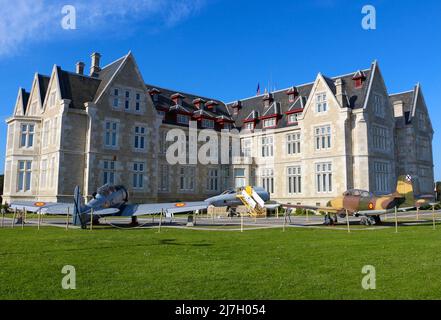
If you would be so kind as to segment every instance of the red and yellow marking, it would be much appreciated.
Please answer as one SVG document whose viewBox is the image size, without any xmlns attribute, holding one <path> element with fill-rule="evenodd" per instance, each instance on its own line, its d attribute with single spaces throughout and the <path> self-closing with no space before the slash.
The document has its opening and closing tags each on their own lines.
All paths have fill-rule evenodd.
<svg viewBox="0 0 441 320">
<path fill-rule="evenodd" d="M 374 209 L 374 205 L 371 201 L 368 206 L 368 207 L 370 210 Z"/>
<path fill-rule="evenodd" d="M 174 205 L 177 207 L 182 207 L 186 206 L 186 203 L 178 203 Z"/>
<path fill-rule="evenodd" d="M 37 207 L 43 207 L 47 204 L 44 202 L 37 202 L 33 204 Z"/>
</svg>

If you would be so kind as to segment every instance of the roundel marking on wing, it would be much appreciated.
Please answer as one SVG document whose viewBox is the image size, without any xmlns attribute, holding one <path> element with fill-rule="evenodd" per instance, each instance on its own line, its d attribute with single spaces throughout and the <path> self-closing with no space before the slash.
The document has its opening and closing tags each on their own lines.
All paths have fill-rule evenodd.
<svg viewBox="0 0 441 320">
<path fill-rule="evenodd" d="M 44 202 L 37 202 L 33 204 L 37 207 L 42 207 L 46 205 L 46 203 Z"/>
<path fill-rule="evenodd" d="M 370 210 L 374 209 L 374 205 L 371 201 L 368 206 L 368 207 Z"/>
<path fill-rule="evenodd" d="M 174 205 L 177 207 L 182 207 L 186 206 L 186 203 L 178 203 Z"/>
</svg>

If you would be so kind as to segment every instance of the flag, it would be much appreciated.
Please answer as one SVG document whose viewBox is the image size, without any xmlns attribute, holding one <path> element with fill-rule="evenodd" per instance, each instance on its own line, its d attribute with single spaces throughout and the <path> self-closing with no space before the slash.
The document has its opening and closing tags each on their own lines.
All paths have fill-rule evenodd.
<svg viewBox="0 0 441 320">
<path fill-rule="evenodd" d="M 256 96 L 260 95 L 260 83 L 258 83 L 256 92 Z"/>
</svg>

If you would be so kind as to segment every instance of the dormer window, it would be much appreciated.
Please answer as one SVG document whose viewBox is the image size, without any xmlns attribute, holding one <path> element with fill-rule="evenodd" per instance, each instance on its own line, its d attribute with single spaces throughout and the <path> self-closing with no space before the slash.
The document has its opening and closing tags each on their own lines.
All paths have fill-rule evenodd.
<svg viewBox="0 0 441 320">
<path fill-rule="evenodd" d="M 161 91 L 155 88 L 154 88 L 150 90 L 149 89 L 149 93 L 153 101 L 154 102 L 158 102 L 159 100 L 159 96 L 161 92 Z"/>
<path fill-rule="evenodd" d="M 197 98 L 193 100 L 193 105 L 198 109 L 203 109 L 205 104 L 205 100 L 204 100 L 200 98 Z"/>
<path fill-rule="evenodd" d="M 120 89 L 116 88 L 114 90 L 114 96 L 119 96 L 119 90 Z"/>
<path fill-rule="evenodd" d="M 272 103 L 272 98 L 271 94 L 267 93 L 266 92 L 263 98 L 264 102 L 265 109 L 266 108 L 270 107 L 271 101 Z"/>
<path fill-rule="evenodd" d="M 247 122 L 245 123 L 244 124 L 244 129 L 249 130 L 254 130 L 255 124 L 254 122 Z"/>
<path fill-rule="evenodd" d="M 234 102 L 232 106 L 233 110 L 233 114 L 236 115 L 238 115 L 239 111 L 241 108 L 241 101 L 238 101 Z"/>
<path fill-rule="evenodd" d="M 216 112 L 216 107 L 218 104 L 217 102 L 210 100 L 212 101 L 208 101 L 206 104 L 207 109 L 212 110 L 214 112 Z"/>
<path fill-rule="evenodd" d="M 183 99 L 186 97 L 184 96 L 183 95 L 179 93 L 176 93 L 172 95 L 171 98 L 174 103 L 174 105 L 182 105 Z"/>
<path fill-rule="evenodd" d="M 289 114 L 288 117 L 288 124 L 297 124 L 298 122 L 298 114 L 296 113 L 292 113 L 294 114 Z"/>
<path fill-rule="evenodd" d="M 263 122 L 263 128 L 274 128 L 276 126 L 277 122 L 276 118 L 274 117 L 272 118 L 264 119 Z"/>
<path fill-rule="evenodd" d="M 357 71 L 354 75 L 352 79 L 354 81 L 354 85 L 357 89 L 362 87 L 365 80 L 366 80 L 366 76 L 363 71 Z"/>
<path fill-rule="evenodd" d="M 288 95 L 288 99 L 290 103 L 294 103 L 296 98 L 298 95 L 298 91 L 296 87 L 291 87 L 291 88 L 287 90 L 286 94 Z"/>
</svg>

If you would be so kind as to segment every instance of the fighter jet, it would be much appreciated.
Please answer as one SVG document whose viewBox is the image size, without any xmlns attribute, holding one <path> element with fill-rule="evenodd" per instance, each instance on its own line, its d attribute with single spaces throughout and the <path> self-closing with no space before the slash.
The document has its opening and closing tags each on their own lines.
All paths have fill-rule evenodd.
<svg viewBox="0 0 441 320">
<path fill-rule="evenodd" d="M 288 208 L 299 208 L 326 212 L 325 220 L 325 224 L 332 224 L 336 222 L 338 214 L 342 218 L 346 217 L 346 212 L 350 215 L 357 217 L 361 217 L 360 224 L 369 225 L 381 224 L 380 214 L 381 215 L 396 211 L 395 208 L 401 212 L 436 204 L 431 201 L 435 200 L 433 195 L 427 195 L 415 196 L 413 189 L 412 178 L 409 174 L 406 176 L 399 176 L 396 191 L 390 195 L 377 196 L 368 191 L 356 189 L 349 190 L 343 193 L 343 195 L 335 198 L 328 202 L 326 207 L 296 205 L 287 204 L 282 206 Z M 335 216 L 334 219 L 328 214 L 332 212 Z"/>
<path fill-rule="evenodd" d="M 246 189 L 252 191 L 255 196 L 262 204 L 270 200 L 270 195 L 266 190 L 260 187 L 248 187 L 228 190 L 217 196 L 209 198 L 204 201 L 194 202 L 188 202 L 141 204 L 129 204 L 129 194 L 127 190 L 124 186 L 116 185 L 104 185 L 95 192 L 92 200 L 86 204 L 82 204 L 82 197 L 78 185 L 75 189 L 73 203 L 26 202 L 14 202 L 10 204 L 11 209 L 24 210 L 31 212 L 46 214 L 59 215 L 72 214 L 72 223 L 86 229 L 88 222 L 97 223 L 101 217 L 111 216 L 132 217 L 132 224 L 137 224 L 137 216 L 150 215 L 162 213 L 167 217 L 172 218 L 175 213 L 191 212 L 206 209 L 210 206 L 224 206 L 233 209 L 244 203 L 237 197 Z"/>
</svg>

